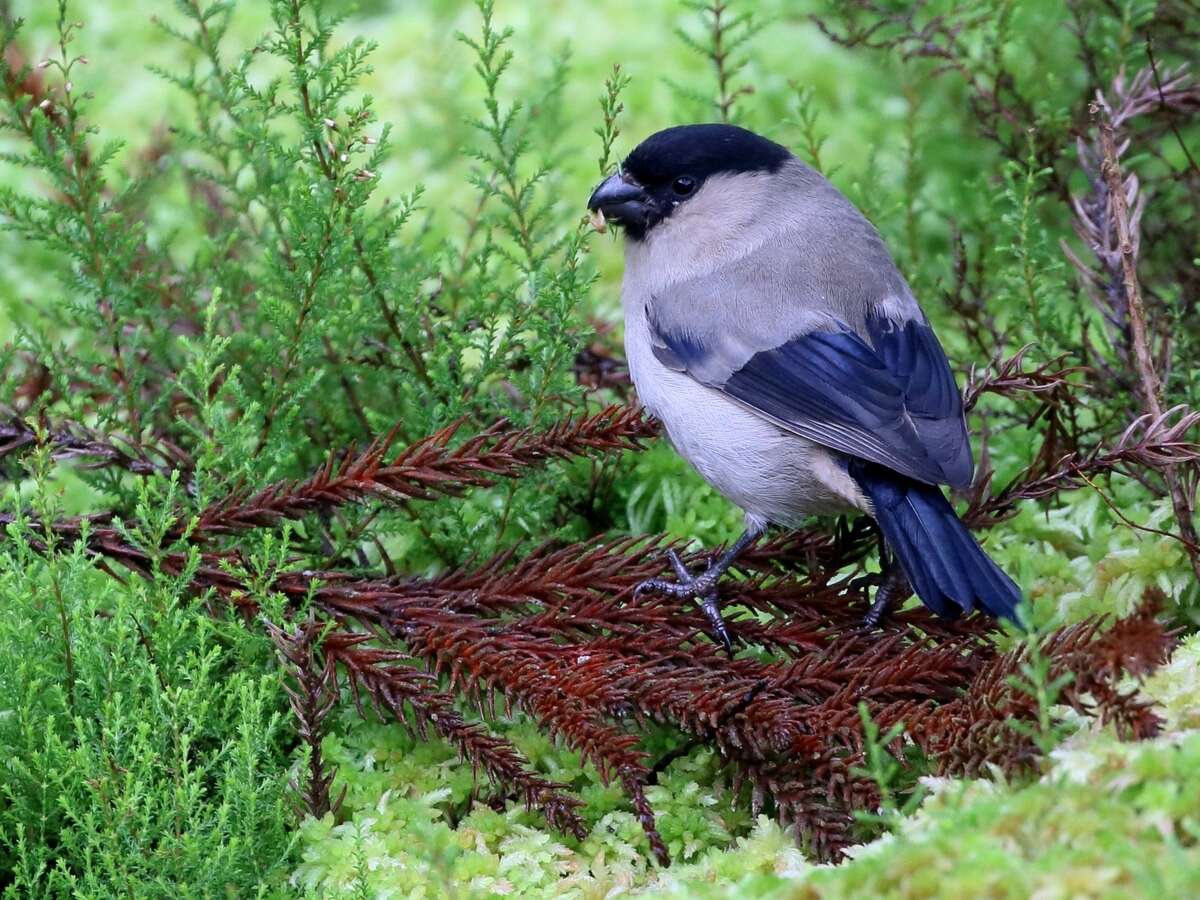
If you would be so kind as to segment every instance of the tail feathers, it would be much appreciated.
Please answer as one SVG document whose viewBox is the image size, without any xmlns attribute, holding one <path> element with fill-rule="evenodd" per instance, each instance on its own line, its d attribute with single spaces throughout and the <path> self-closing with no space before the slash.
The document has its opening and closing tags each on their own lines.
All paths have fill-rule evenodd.
<svg viewBox="0 0 1200 900">
<path fill-rule="evenodd" d="M 980 547 L 938 487 L 919 482 L 878 465 L 855 459 L 851 461 L 849 472 L 873 504 L 875 518 L 915 592 L 925 605 L 939 615 L 951 618 L 978 608 L 994 616 L 1017 621 L 1016 608 L 1021 599 L 1019 588 Z"/>
</svg>

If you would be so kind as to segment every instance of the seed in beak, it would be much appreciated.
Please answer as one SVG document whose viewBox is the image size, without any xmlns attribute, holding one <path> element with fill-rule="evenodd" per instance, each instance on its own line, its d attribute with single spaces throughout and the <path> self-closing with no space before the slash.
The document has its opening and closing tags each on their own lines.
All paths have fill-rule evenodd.
<svg viewBox="0 0 1200 900">
<path fill-rule="evenodd" d="M 589 219 L 591 226 L 596 232 L 603 233 L 607 231 L 606 219 L 602 210 L 598 209 L 590 212 Z"/>
</svg>

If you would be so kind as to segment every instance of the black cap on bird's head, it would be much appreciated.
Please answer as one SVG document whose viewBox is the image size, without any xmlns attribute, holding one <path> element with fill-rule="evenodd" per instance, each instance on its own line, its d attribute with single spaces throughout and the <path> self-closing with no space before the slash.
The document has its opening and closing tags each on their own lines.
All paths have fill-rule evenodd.
<svg viewBox="0 0 1200 900">
<path fill-rule="evenodd" d="M 617 174 L 609 177 L 591 195 L 587 208 L 607 220 L 622 225 L 630 238 L 639 239 L 651 228 L 699 191 L 705 180 L 714 175 L 776 171 L 792 156 L 787 149 L 743 128 L 722 124 L 699 124 L 673 127 L 650 136 L 628 155 Z"/>
</svg>

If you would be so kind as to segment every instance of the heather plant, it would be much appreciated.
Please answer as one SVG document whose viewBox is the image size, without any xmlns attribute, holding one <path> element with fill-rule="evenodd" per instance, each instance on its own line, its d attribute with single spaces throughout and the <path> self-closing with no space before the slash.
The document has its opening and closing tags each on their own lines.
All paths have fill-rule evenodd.
<svg viewBox="0 0 1200 900">
<path fill-rule="evenodd" d="M 0 884 L 7 895 L 602 896 L 615 890 L 737 896 L 1034 892 L 1095 869 L 1081 890 L 1184 892 L 1194 880 L 1194 817 L 1182 800 L 1195 780 L 1198 430 L 1196 412 L 1200 83 L 1186 65 L 1200 19 L 1188 2 L 1021 4 L 1008 1 L 821 4 L 702 2 L 658 11 L 630 1 L 521 20 L 520 4 L 349 5 L 331 0 L 160 3 L 152 18 L 116 4 L 111 15 L 142 42 L 148 72 L 89 37 L 100 10 L 3 3 L 0 343 L 0 588 L 7 610 L 0 629 Z M 976 449 L 977 479 L 955 502 L 1028 598 L 1026 630 L 1008 633 L 979 618 L 944 623 L 913 604 L 866 630 L 876 539 L 865 522 L 815 522 L 752 549 L 728 591 L 734 658 L 711 642 L 697 608 L 632 591 L 664 570 L 663 552 L 732 539 L 740 517 L 673 454 L 635 405 L 620 351 L 616 244 L 588 232 L 581 210 L 589 188 L 651 129 L 690 118 L 738 122 L 790 145 L 872 216 L 929 311 L 958 371 Z M 114 110 L 126 80 L 153 101 Z"/>
</svg>

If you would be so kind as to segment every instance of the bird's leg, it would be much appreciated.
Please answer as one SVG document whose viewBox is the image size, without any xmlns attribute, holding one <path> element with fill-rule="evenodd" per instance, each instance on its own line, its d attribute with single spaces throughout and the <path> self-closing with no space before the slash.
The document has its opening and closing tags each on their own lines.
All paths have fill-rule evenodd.
<svg viewBox="0 0 1200 900">
<path fill-rule="evenodd" d="M 890 567 L 890 558 L 889 550 L 882 533 L 872 521 L 878 543 L 880 567 L 880 572 L 865 572 L 861 575 L 848 581 L 847 588 L 851 591 L 861 591 L 865 593 L 869 588 L 881 588 L 888 578 Z M 881 610 L 878 617 L 881 619 L 886 610 Z M 870 616 L 875 616 L 873 611 Z"/>
<path fill-rule="evenodd" d="M 912 592 L 905 575 L 895 558 L 889 554 L 881 537 L 880 548 L 881 572 L 879 585 L 876 590 L 874 602 L 864 618 L 864 624 L 868 629 L 877 627 L 897 603 L 909 596 Z"/>
<path fill-rule="evenodd" d="M 732 643 L 727 626 L 720 612 L 717 587 L 719 580 L 742 552 L 766 530 L 760 526 L 750 526 L 723 554 L 710 560 L 704 572 L 698 575 L 691 573 L 674 550 L 668 550 L 667 557 L 678 578 L 676 582 L 653 579 L 642 582 L 635 588 L 635 594 L 655 592 L 678 598 L 694 597 L 699 599 L 701 609 L 709 620 L 715 635 L 721 642 L 728 653 L 732 656 Z"/>
</svg>

